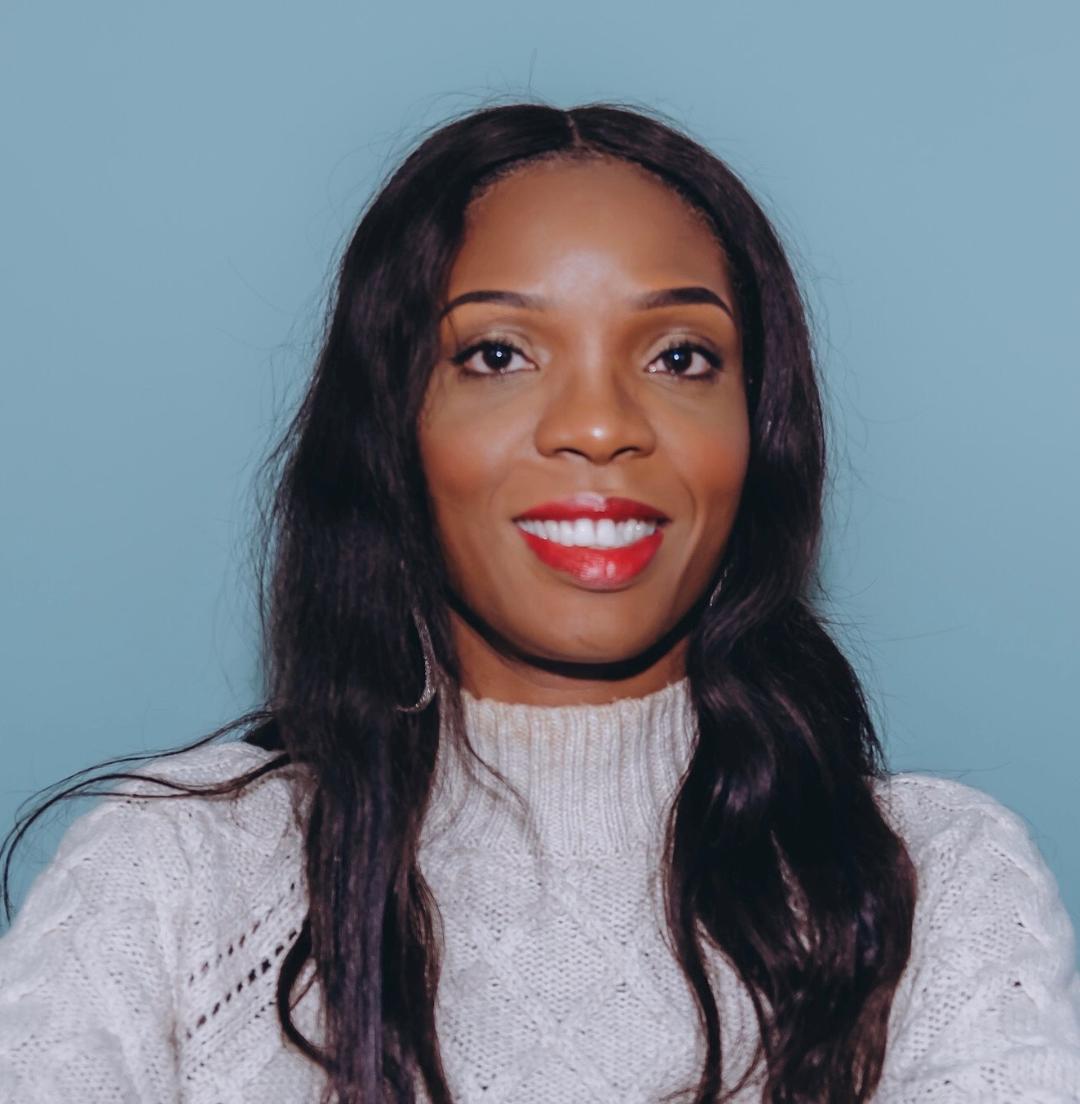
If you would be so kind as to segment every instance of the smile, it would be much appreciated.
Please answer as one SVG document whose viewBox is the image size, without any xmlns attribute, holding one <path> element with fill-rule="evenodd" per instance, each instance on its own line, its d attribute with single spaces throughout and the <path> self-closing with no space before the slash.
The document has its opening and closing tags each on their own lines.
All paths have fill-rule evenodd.
<svg viewBox="0 0 1080 1104">
<path fill-rule="evenodd" d="M 604 518 L 597 520 L 590 518 L 580 518 L 573 520 L 555 521 L 551 520 L 527 519 L 516 521 L 519 528 L 537 537 L 568 547 L 587 547 L 603 549 L 621 548 L 631 545 L 654 532 L 659 527 L 656 521 L 635 519 L 620 521 Z"/>
<path fill-rule="evenodd" d="M 634 499 L 585 491 L 562 499 L 541 504 L 514 519 L 514 524 L 528 547 L 543 564 L 574 579 L 578 584 L 592 590 L 617 590 L 645 570 L 658 551 L 663 539 L 663 526 L 670 520 L 662 511 Z"/>
</svg>

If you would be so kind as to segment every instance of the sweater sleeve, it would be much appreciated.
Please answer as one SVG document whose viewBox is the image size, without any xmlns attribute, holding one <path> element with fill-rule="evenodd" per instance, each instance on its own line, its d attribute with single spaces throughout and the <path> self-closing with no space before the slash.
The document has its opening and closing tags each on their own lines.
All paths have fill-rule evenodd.
<svg viewBox="0 0 1080 1104">
<path fill-rule="evenodd" d="M 0 940 L 0 1100 L 14 1104 L 168 1104 L 179 1100 L 174 1039 L 176 955 L 168 921 L 187 864 L 169 815 L 154 808 L 162 801 L 141 802 L 124 797 L 107 799 L 70 825 L 51 864 L 33 882 L 10 930 Z"/>
<path fill-rule="evenodd" d="M 904 815 L 910 826 L 909 847 L 918 869 L 919 887 L 911 957 L 893 1006 L 886 1063 L 876 1101 L 880 1104 L 1023 1104 L 1063 1104 L 1080 1101 L 1080 978 L 1077 974 L 1075 935 L 1056 883 L 1021 818 L 983 792 L 957 782 L 924 777 L 910 785 Z"/>
</svg>

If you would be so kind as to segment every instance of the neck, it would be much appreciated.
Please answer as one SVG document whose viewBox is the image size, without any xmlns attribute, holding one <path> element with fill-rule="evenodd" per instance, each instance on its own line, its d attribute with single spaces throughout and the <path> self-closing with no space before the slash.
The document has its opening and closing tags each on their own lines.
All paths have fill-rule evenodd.
<svg viewBox="0 0 1080 1104">
<path fill-rule="evenodd" d="M 461 672 L 461 688 L 476 699 L 549 707 L 607 704 L 624 698 L 640 698 L 653 693 L 685 677 L 688 636 L 682 624 L 641 654 L 626 659 L 586 662 L 569 658 L 542 658 L 515 647 L 466 611 L 452 608 L 450 613 L 453 638 Z"/>
</svg>

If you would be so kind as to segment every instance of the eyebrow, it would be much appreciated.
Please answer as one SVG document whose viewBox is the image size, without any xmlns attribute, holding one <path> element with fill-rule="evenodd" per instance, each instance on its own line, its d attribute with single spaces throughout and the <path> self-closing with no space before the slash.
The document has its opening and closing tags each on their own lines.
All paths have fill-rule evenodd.
<svg viewBox="0 0 1080 1104">
<path fill-rule="evenodd" d="M 711 304 L 720 307 L 734 322 L 734 315 L 729 305 L 714 292 L 704 286 L 689 286 L 652 291 L 630 300 L 630 307 L 640 310 L 654 309 L 677 305 Z M 543 311 L 550 308 L 551 302 L 540 297 L 503 290 L 477 290 L 464 293 L 451 300 L 438 315 L 440 321 L 456 307 L 470 302 L 501 303 L 520 308 Z"/>
</svg>

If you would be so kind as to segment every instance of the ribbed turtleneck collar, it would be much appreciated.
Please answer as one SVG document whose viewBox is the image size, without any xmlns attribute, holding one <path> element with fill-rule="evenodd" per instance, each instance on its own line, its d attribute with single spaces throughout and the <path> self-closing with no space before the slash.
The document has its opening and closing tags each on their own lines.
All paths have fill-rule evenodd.
<svg viewBox="0 0 1080 1104">
<path fill-rule="evenodd" d="M 549 853 L 585 855 L 621 853 L 656 844 L 665 817 L 691 755 L 695 728 L 686 677 L 644 697 L 620 699 L 603 705 L 540 706 L 501 702 L 461 693 L 470 742 L 481 757 L 508 778 L 532 811 L 541 846 Z M 515 816 L 517 806 L 492 777 L 475 766 L 482 785 L 468 778 L 458 757 L 449 755 L 450 738 L 444 731 L 429 829 L 441 831 L 451 816 L 450 838 L 454 846 L 501 850 L 521 848 L 524 837 Z M 484 787 L 498 790 L 497 802 Z"/>
</svg>

